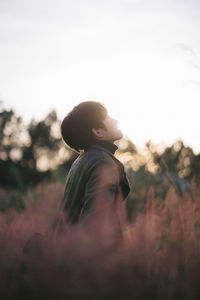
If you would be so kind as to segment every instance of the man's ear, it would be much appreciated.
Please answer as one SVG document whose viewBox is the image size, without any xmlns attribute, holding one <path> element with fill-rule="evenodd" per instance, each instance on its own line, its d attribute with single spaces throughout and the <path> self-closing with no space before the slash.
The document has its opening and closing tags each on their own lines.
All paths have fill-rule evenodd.
<svg viewBox="0 0 200 300">
<path fill-rule="evenodd" d="M 92 128 L 92 133 L 93 131 L 94 136 L 99 138 L 103 137 L 103 133 L 101 128 L 95 129 L 96 128 Z"/>
</svg>

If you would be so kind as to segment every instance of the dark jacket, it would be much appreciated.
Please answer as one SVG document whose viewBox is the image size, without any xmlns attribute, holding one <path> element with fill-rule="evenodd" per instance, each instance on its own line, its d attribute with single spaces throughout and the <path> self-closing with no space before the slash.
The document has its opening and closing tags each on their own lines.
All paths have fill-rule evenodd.
<svg viewBox="0 0 200 300">
<path fill-rule="evenodd" d="M 81 223 L 85 216 L 89 214 L 97 197 L 103 197 L 107 201 L 114 202 L 120 191 L 124 200 L 129 193 L 130 189 L 128 180 L 124 171 L 124 165 L 113 155 L 118 148 L 113 142 L 98 140 L 91 146 L 74 161 L 67 175 L 64 196 L 61 206 L 61 210 L 67 211 L 68 219 L 71 223 L 77 222 Z"/>
</svg>

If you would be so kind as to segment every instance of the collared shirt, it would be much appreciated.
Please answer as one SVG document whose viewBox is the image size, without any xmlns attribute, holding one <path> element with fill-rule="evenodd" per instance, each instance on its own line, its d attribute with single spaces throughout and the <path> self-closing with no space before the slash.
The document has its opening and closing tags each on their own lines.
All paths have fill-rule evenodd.
<svg viewBox="0 0 200 300">
<path fill-rule="evenodd" d="M 101 146 L 110 152 L 114 155 L 116 150 L 119 148 L 111 141 L 103 140 L 96 140 L 94 144 L 91 146 L 99 145 Z"/>
</svg>

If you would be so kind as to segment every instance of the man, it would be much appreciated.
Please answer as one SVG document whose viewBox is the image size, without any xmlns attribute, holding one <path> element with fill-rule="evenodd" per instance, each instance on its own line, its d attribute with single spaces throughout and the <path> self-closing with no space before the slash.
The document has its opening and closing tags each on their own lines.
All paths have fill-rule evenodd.
<svg viewBox="0 0 200 300">
<path fill-rule="evenodd" d="M 67 212 L 67 218 L 70 223 L 76 223 L 83 224 L 87 220 L 89 216 L 94 216 L 97 206 L 111 208 L 115 209 L 115 204 L 120 195 L 124 201 L 130 190 L 129 183 L 126 177 L 123 164 L 113 155 L 118 148 L 113 142 L 120 139 L 124 136 L 117 126 L 117 121 L 109 115 L 106 109 L 100 102 L 88 101 L 81 103 L 73 108 L 63 120 L 61 126 L 61 132 L 64 142 L 74 150 L 80 154 L 73 163 L 67 175 L 64 196 L 61 206 L 61 210 Z"/>
</svg>

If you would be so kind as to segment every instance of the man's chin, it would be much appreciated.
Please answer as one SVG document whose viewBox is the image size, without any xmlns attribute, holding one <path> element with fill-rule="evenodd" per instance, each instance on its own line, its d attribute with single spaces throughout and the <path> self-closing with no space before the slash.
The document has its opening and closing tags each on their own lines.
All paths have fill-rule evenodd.
<svg viewBox="0 0 200 300">
<path fill-rule="evenodd" d="M 116 140 L 118 140 L 124 137 L 123 136 L 123 135 L 121 131 L 120 131 L 118 135 L 116 136 Z"/>
<path fill-rule="evenodd" d="M 121 139 L 123 136 L 123 132 L 122 134 L 121 129 L 119 133 L 120 137 Z"/>
</svg>

